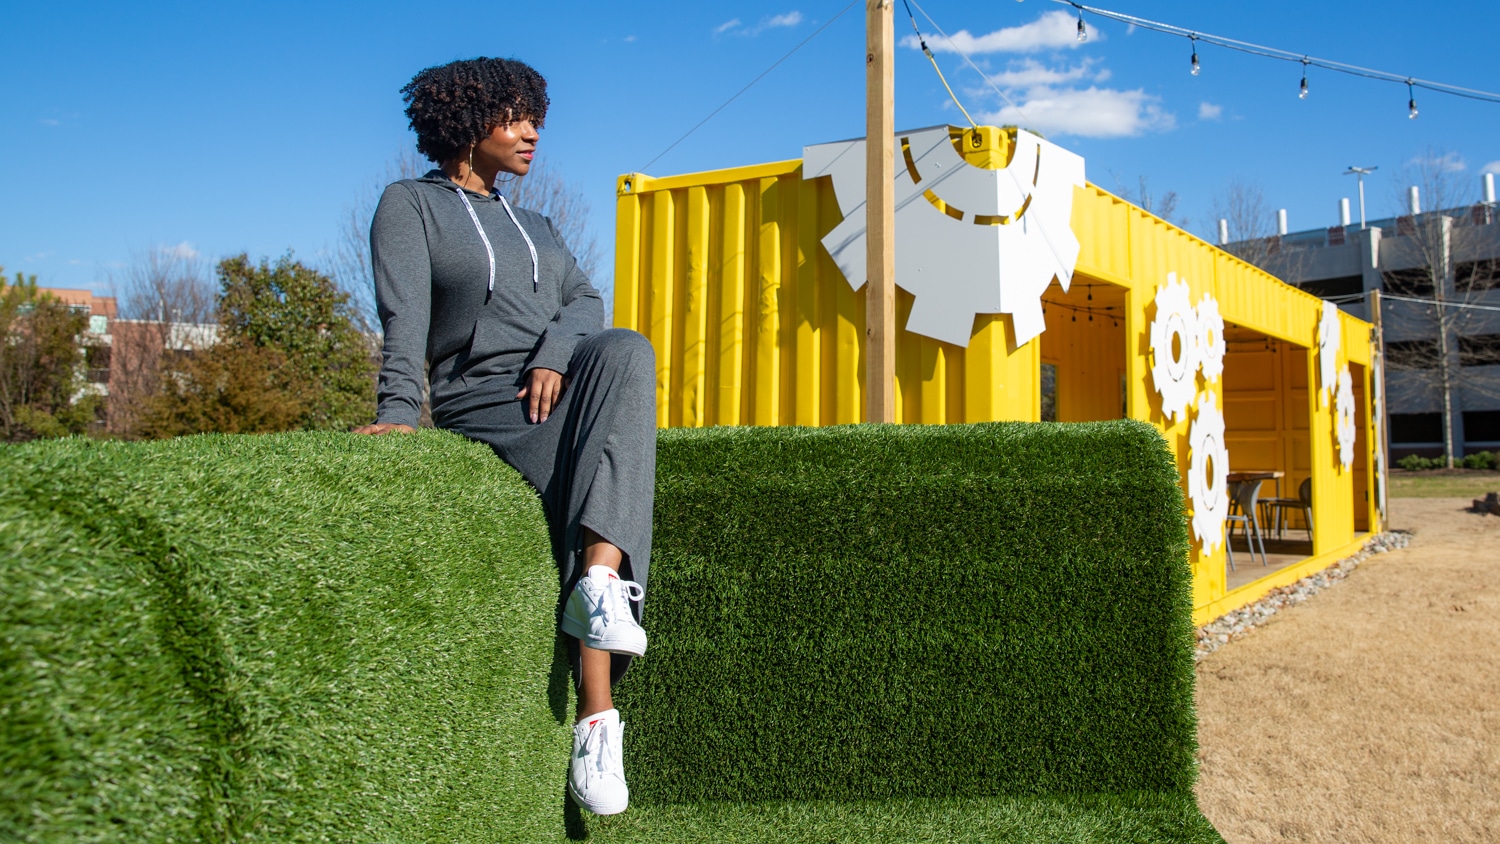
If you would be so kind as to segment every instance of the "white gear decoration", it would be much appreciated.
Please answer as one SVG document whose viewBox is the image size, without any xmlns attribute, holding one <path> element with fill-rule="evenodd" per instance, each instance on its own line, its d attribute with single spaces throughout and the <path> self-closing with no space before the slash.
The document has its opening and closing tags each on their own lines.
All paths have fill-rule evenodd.
<svg viewBox="0 0 1500 844">
<path fill-rule="evenodd" d="M 1187 476 L 1188 494 L 1193 506 L 1192 527 L 1204 554 L 1211 554 L 1223 539 L 1224 522 L 1228 512 L 1227 478 L 1229 457 L 1225 441 L 1225 422 L 1213 391 L 1207 391 L 1197 398 L 1197 418 L 1192 423 L 1189 434 L 1190 459 Z"/>
<path fill-rule="evenodd" d="M 1202 373 L 1209 383 L 1217 382 L 1222 373 L 1227 346 L 1224 336 L 1224 324 L 1217 301 L 1209 294 L 1204 294 L 1196 309 L 1198 348 L 1201 360 Z"/>
<path fill-rule="evenodd" d="M 1009 314 L 1017 347 L 1045 331 L 1042 296 L 1054 280 L 1067 292 L 1081 246 L 1071 226 L 1074 190 L 1086 185 L 1084 158 L 1024 130 L 1016 130 L 1010 164 L 997 171 L 969 164 L 955 147 L 947 124 L 898 133 L 895 170 L 896 284 L 915 296 L 904 330 L 967 348 L 977 314 Z M 864 138 L 803 147 L 803 179 L 830 176 L 843 219 L 821 242 L 850 285 L 857 290 L 866 284 L 866 184 Z"/>
<path fill-rule="evenodd" d="M 1200 361 L 1198 338 L 1197 317 L 1191 302 L 1188 285 L 1169 272 L 1166 284 L 1158 288 L 1155 298 L 1156 314 L 1150 327 L 1150 340 L 1153 363 L 1151 371 L 1154 388 L 1161 397 L 1163 414 L 1173 420 L 1185 414 L 1196 393 L 1196 375 Z M 1174 354 L 1173 337 L 1180 338 Z"/>
<path fill-rule="evenodd" d="M 1340 350 L 1342 335 L 1339 317 L 1339 308 L 1331 302 L 1324 301 L 1318 327 L 1319 397 L 1319 406 L 1326 406 L 1336 387 L 1338 368 L 1337 357 Z"/>
<path fill-rule="evenodd" d="M 1354 447 L 1356 435 L 1355 404 L 1351 371 L 1346 363 L 1338 372 L 1335 405 L 1335 433 L 1338 445 L 1341 470 L 1347 471 L 1351 469 L 1354 458 Z"/>
</svg>

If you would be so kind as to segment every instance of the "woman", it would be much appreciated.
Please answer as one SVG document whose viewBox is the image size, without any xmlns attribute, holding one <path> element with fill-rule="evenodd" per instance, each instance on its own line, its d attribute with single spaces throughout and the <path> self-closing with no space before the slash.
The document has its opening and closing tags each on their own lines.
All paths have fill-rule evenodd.
<svg viewBox="0 0 1500 844">
<path fill-rule="evenodd" d="M 402 90 L 419 151 L 440 166 L 421 178 L 396 182 L 385 190 L 372 223 L 371 244 L 378 307 L 385 334 L 376 423 L 355 430 L 366 435 L 412 432 L 418 423 L 426 361 L 433 423 L 487 444 L 540 491 L 565 589 L 561 626 L 573 653 L 578 705 L 568 790 L 582 807 L 600 815 L 621 812 L 629 800 L 621 763 L 621 728 L 609 688 L 647 645 L 638 620 L 649 560 L 655 459 L 655 358 L 647 339 L 629 330 L 604 330 L 602 301 L 546 216 L 511 206 L 494 184 L 527 175 L 549 104 L 543 77 L 516 60 L 478 58 L 423 70 Z"/>
</svg>

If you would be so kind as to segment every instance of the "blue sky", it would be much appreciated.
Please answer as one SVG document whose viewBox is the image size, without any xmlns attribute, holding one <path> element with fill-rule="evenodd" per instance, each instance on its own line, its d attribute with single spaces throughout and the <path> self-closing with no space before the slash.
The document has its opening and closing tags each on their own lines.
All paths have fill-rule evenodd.
<svg viewBox="0 0 1500 844">
<path fill-rule="evenodd" d="M 848 0 L 759 3 L 541 3 L 430 7 L 382 2 L 60 4 L 12 0 L 0 12 L 0 75 L 0 266 L 37 275 L 43 285 L 110 291 L 111 280 L 153 248 L 214 258 L 246 251 L 255 257 L 293 253 L 316 265 L 334 248 L 349 210 L 411 142 L 398 90 L 425 66 L 478 55 L 522 57 L 548 77 L 553 104 L 538 154 L 585 193 L 601 245 L 612 244 L 615 178 L 641 168 L 763 70 L 844 9 Z M 1418 91 L 1419 119 L 1407 119 L 1405 86 L 1311 70 L 1309 98 L 1297 98 L 1301 67 L 1200 45 L 1201 75 L 1189 75 L 1189 42 L 1089 16 L 1089 41 L 1077 43 L 1073 13 L 1053 2 L 922 0 L 921 6 L 1021 108 L 1020 121 L 1086 158 L 1088 179 L 1111 190 L 1147 179 L 1153 192 L 1178 192 L 1178 214 L 1200 236 L 1211 230 L 1210 203 L 1233 177 L 1259 183 L 1271 208 L 1287 208 L 1293 230 L 1335 224 L 1338 198 L 1356 196 L 1348 165 L 1380 166 L 1366 184 L 1371 219 L 1396 210 L 1403 165 L 1438 152 L 1478 198 L 1480 172 L 1500 169 L 1500 105 Z M 1500 90 L 1493 60 L 1500 3 L 1463 0 L 1438 5 L 1369 0 L 1266 0 L 1254 3 L 1112 0 L 1104 8 L 1287 50 L 1477 89 Z M 646 172 L 665 175 L 799 157 L 802 146 L 863 134 L 863 2 L 856 5 Z M 902 45 L 896 61 L 898 128 L 963 122 L 922 53 Z M 984 123 L 1018 118 L 918 12 L 919 21 L 964 106 Z M 898 38 L 911 31 L 897 2 Z"/>
</svg>

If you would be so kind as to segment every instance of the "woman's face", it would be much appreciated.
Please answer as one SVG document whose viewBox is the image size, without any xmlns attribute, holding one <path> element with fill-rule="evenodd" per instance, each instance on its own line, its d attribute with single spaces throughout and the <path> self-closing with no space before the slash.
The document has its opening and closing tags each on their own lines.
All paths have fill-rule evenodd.
<svg viewBox="0 0 1500 844">
<path fill-rule="evenodd" d="M 499 172 L 510 173 L 520 176 L 526 175 L 530 168 L 539 134 L 531 119 L 527 117 L 511 123 L 497 126 L 474 147 L 476 160 L 481 156 L 498 167 Z"/>
</svg>

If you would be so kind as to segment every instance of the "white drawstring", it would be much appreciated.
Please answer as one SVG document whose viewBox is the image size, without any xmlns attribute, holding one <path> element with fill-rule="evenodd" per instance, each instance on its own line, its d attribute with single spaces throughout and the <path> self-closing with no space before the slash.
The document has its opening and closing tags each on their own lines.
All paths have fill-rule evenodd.
<svg viewBox="0 0 1500 844">
<path fill-rule="evenodd" d="M 473 207 L 462 188 L 454 188 L 463 203 L 486 249 L 489 263 L 489 274 L 487 291 L 493 293 L 496 269 L 494 251 Z M 500 195 L 500 200 L 509 218 L 518 230 L 529 249 L 533 265 L 533 287 L 535 293 L 539 290 L 539 265 L 535 246 L 504 197 Z"/>
<path fill-rule="evenodd" d="M 508 215 L 520 233 L 527 245 L 531 255 L 533 266 L 533 279 L 534 293 L 539 289 L 539 265 L 535 247 L 529 236 L 519 222 L 505 197 L 502 193 L 499 198 Z"/>
</svg>

